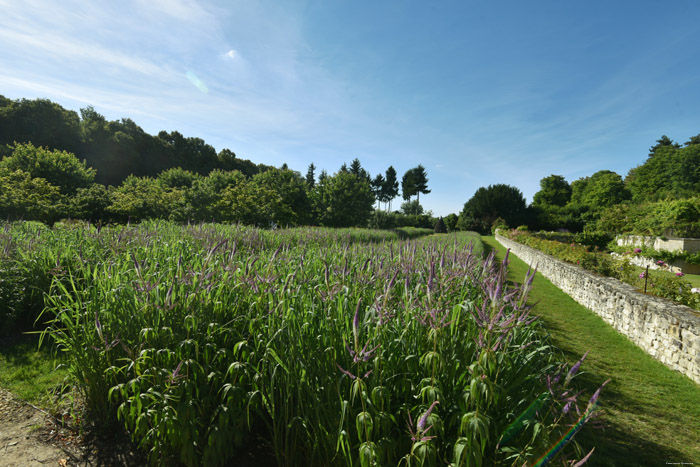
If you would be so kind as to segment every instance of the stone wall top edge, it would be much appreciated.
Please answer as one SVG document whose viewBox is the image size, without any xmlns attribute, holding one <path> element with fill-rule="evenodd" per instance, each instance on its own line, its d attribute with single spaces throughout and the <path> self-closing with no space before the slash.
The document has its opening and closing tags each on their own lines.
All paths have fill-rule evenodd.
<svg viewBox="0 0 700 467">
<path fill-rule="evenodd" d="M 619 239 L 635 239 L 654 240 L 658 239 L 673 240 L 678 240 L 696 242 L 700 242 L 700 238 L 690 237 L 685 237 L 665 236 L 661 237 L 657 236 L 651 236 L 628 234 L 622 234 L 624 235 L 619 235 L 614 238 Z"/>
</svg>

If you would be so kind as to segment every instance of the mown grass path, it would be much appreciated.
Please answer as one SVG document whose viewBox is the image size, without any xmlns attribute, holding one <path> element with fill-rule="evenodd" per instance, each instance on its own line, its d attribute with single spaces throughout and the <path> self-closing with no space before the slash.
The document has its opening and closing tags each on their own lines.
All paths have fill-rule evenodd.
<svg viewBox="0 0 700 467">
<path fill-rule="evenodd" d="M 700 387 L 688 378 L 664 366 L 616 331 L 595 314 L 577 303 L 538 273 L 530 297 L 535 306 L 532 312 L 543 320 L 552 337 L 554 344 L 563 351 L 567 360 L 572 363 L 587 351 L 590 352 L 582 367 L 583 373 L 576 380 L 590 394 L 606 379 L 612 380 L 604 389 L 601 398 L 603 415 L 598 421 L 599 429 L 586 429 L 578 436 L 584 446 L 596 446 L 595 454 L 588 465 L 613 466 L 651 466 L 684 463 L 700 464 Z M 521 283 L 528 267 L 523 261 L 510 254 L 509 280 Z M 506 250 L 491 235 L 482 237 L 487 249 L 496 249 L 498 257 L 502 259 Z"/>
</svg>

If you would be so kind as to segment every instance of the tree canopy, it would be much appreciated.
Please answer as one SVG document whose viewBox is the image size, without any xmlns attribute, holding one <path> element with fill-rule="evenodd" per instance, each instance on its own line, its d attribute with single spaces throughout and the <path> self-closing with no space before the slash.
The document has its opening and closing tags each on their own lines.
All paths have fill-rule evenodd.
<svg viewBox="0 0 700 467">
<path fill-rule="evenodd" d="M 694 144 L 690 142 L 683 148 L 678 148 L 671 146 L 665 146 L 657 152 L 655 157 L 648 158 L 645 163 L 630 170 L 625 180 L 626 187 L 629 189 L 633 202 L 640 202 L 653 201 L 668 198 L 678 199 L 696 195 L 700 192 L 700 144 Z"/>
<path fill-rule="evenodd" d="M 186 137 L 176 131 L 161 131 L 155 136 L 147 133 L 133 121 L 127 118 L 116 121 L 109 121 L 90 106 L 80 109 L 80 115 L 46 99 L 26 100 L 12 100 L 0 97 L 0 157 L 10 155 L 13 143 L 31 143 L 36 146 L 73 153 L 80 160 L 85 160 L 89 167 L 96 169 L 95 182 L 117 186 L 130 175 L 154 177 L 165 170 L 177 167 L 204 175 L 215 169 L 239 170 L 249 178 L 271 167 L 257 165 L 246 159 L 239 159 L 230 149 L 223 149 L 217 154 L 213 147 L 200 138 Z"/>
<path fill-rule="evenodd" d="M 368 180 L 351 172 L 341 170 L 334 175 L 327 177 L 316 185 L 312 198 L 313 207 L 317 219 L 322 225 L 334 227 L 344 227 L 360 225 L 367 225 L 375 198 Z"/>
<path fill-rule="evenodd" d="M 397 177 L 397 173 L 393 166 L 389 166 L 385 173 L 385 180 L 383 188 L 382 195 L 384 202 L 388 203 L 389 211 L 391 208 L 391 202 L 398 196 L 399 192 L 399 183 Z"/>
<path fill-rule="evenodd" d="M 490 228 L 491 224 L 499 217 L 505 220 L 509 226 L 516 226 L 524 221 L 527 206 L 525 199 L 521 192 L 518 188 L 504 184 L 489 185 L 487 188 L 481 187 L 475 193 L 465 204 L 460 216 L 461 225 L 466 226 L 470 224 L 470 219 L 480 221 L 483 227 Z"/>
<path fill-rule="evenodd" d="M 409 200 L 413 195 L 417 195 L 418 201 L 421 193 L 428 194 L 432 191 L 427 188 L 428 179 L 425 169 L 422 165 L 418 165 L 418 166 L 407 171 L 403 176 L 401 185 L 403 194 L 403 200 Z"/>
<path fill-rule="evenodd" d="M 570 184 L 560 175 L 551 175 L 540 180 L 540 190 L 533 196 L 533 205 L 546 206 L 564 206 L 571 200 L 572 190 Z"/>
<path fill-rule="evenodd" d="M 65 151 L 52 150 L 42 147 L 36 147 L 31 143 L 18 143 L 12 147 L 12 154 L 0 160 L 0 167 L 13 171 L 19 170 L 27 173 L 33 178 L 42 178 L 60 189 L 63 194 L 73 194 L 78 188 L 87 187 L 95 180 L 95 170 L 87 167 L 85 162 L 79 161 L 76 156 Z"/>
<path fill-rule="evenodd" d="M 626 189 L 621 176 L 613 171 L 606 170 L 602 170 L 597 172 L 590 177 L 585 177 L 573 182 L 571 186 L 572 190 L 571 203 L 576 204 L 584 205 L 594 209 L 603 208 L 619 203 L 630 198 L 629 191 Z"/>
</svg>

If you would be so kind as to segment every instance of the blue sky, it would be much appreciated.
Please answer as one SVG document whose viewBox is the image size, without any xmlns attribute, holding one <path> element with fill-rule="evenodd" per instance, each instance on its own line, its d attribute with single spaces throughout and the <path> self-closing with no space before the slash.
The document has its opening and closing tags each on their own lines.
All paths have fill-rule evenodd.
<svg viewBox="0 0 700 467">
<path fill-rule="evenodd" d="M 664 133 L 681 144 L 700 132 L 700 2 L 693 0 L 647 1 L 439 1 L 378 0 L 252 1 L 145 0 L 99 1 L 0 0 L 0 93 L 10 99 L 46 97 L 74 111 L 91 104 L 109 119 L 130 118 L 152 134 L 167 129 L 202 138 L 219 150 L 225 147 L 255 162 L 279 166 L 284 163 L 304 174 L 310 162 L 331 173 L 356 156 L 373 176 L 393 164 L 399 173 L 423 163 L 433 193 L 421 197 L 422 204 L 439 216 L 458 211 L 479 187 L 497 183 L 515 185 L 530 202 L 542 178 L 556 173 L 571 181 L 606 168 L 624 175 L 645 160 L 649 147 Z"/>
</svg>

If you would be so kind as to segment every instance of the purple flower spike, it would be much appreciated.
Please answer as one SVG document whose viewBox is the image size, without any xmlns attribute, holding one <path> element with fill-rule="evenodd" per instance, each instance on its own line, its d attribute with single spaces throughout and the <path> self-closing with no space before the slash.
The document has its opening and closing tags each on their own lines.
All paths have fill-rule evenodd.
<svg viewBox="0 0 700 467">
<path fill-rule="evenodd" d="M 567 377 L 570 378 L 574 376 L 578 371 L 582 363 L 588 354 L 589 352 L 588 350 L 582 357 L 570 370 Z"/>
<path fill-rule="evenodd" d="M 646 273 L 644 272 L 643 272 L 639 274 L 639 278 L 642 279 L 646 277 Z"/>
<path fill-rule="evenodd" d="M 679 277 L 683 277 L 685 275 L 684 273 L 679 271 L 680 272 L 676 272 L 675 275 Z"/>
<path fill-rule="evenodd" d="M 589 401 L 589 405 L 593 405 L 596 404 L 599 397 L 601 391 L 611 380 L 608 379 L 599 387 Z"/>
<path fill-rule="evenodd" d="M 434 408 L 439 402 L 438 400 L 437 400 L 433 402 L 429 408 L 425 413 L 418 421 L 417 425 L 417 429 L 418 429 L 420 433 L 425 431 L 425 425 L 427 422 L 427 420 L 431 413 Z"/>
<path fill-rule="evenodd" d="M 640 253 L 642 252 L 641 248 L 635 248 L 633 251 L 636 253 Z"/>
</svg>

